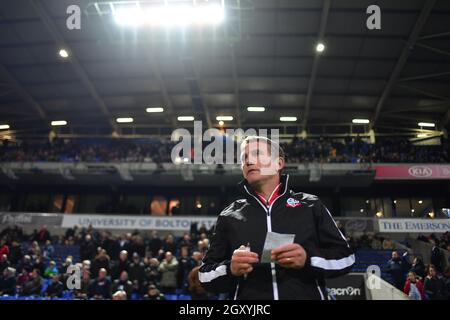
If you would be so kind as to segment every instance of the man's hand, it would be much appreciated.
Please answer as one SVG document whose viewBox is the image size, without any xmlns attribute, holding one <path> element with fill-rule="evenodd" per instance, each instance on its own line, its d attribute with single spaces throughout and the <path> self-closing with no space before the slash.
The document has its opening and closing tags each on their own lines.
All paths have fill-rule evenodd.
<svg viewBox="0 0 450 320">
<path fill-rule="evenodd" d="M 233 275 L 238 277 L 250 273 L 253 269 L 252 264 L 259 262 L 258 261 L 258 254 L 253 252 L 248 251 L 244 245 L 242 245 L 234 251 L 231 259 L 231 263 L 230 268 Z"/>
<path fill-rule="evenodd" d="M 293 268 L 298 269 L 303 268 L 306 262 L 307 256 L 306 252 L 302 246 L 298 244 L 295 243 L 291 244 L 283 245 L 272 250 L 271 257 L 272 261 L 278 262 L 282 267 L 289 268 Z"/>
</svg>

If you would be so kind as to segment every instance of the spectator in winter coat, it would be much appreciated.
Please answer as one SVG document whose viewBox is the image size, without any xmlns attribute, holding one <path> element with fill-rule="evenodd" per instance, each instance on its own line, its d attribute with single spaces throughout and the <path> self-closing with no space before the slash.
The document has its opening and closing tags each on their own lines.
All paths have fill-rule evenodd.
<svg viewBox="0 0 450 320">
<path fill-rule="evenodd" d="M 29 278 L 24 284 L 22 288 L 22 295 L 26 296 L 39 295 L 41 294 L 42 286 L 42 279 L 40 275 L 40 273 L 38 269 L 34 269 L 31 273 Z"/>
<path fill-rule="evenodd" d="M 103 267 L 107 272 L 109 274 L 111 270 L 110 263 L 110 258 L 107 253 L 106 249 L 101 249 L 98 254 L 92 262 L 91 267 L 91 273 L 94 274 L 98 274 L 99 270 Z"/>
<path fill-rule="evenodd" d="M 389 272 L 393 279 L 395 287 L 399 289 L 399 290 L 403 290 L 404 286 L 404 282 L 405 274 L 409 269 L 409 265 L 404 257 L 401 257 L 397 251 L 393 251 L 392 254 L 392 258 L 388 261 L 387 266 L 387 271 Z"/>
<path fill-rule="evenodd" d="M 111 297 L 111 282 L 107 277 L 107 272 L 104 268 L 99 270 L 98 278 L 96 279 L 90 284 L 88 296 L 91 298 L 98 299 L 110 299 Z"/>
<path fill-rule="evenodd" d="M 438 273 L 442 272 L 442 255 L 440 250 L 438 246 L 437 245 L 436 240 L 432 239 L 431 238 L 430 242 L 432 245 L 432 247 L 430 259 L 430 263 L 435 266 L 436 269 Z"/>
<path fill-rule="evenodd" d="M 1 255 L 0 256 L 0 273 L 4 273 L 3 272 L 6 268 L 10 267 L 10 261 L 9 263 L 7 254 L 3 254 Z"/>
<path fill-rule="evenodd" d="M 424 279 L 426 275 L 425 272 L 425 266 L 423 262 L 421 257 L 417 256 L 415 256 L 412 263 L 412 267 L 411 267 L 410 271 L 415 273 L 416 275 L 422 279 Z"/>
<path fill-rule="evenodd" d="M 408 295 L 409 296 L 411 300 L 422 300 L 425 298 L 423 284 L 421 280 L 419 280 L 414 272 L 410 271 L 404 287 L 404 293 Z"/>
<path fill-rule="evenodd" d="M 62 281 L 61 283 L 60 278 L 58 274 L 53 274 L 52 276 L 52 280 L 48 286 L 45 292 L 45 296 L 48 297 L 53 298 L 57 297 L 61 299 L 63 291 L 64 287 Z"/>
<path fill-rule="evenodd" d="M 0 275 L 0 296 L 6 295 L 11 296 L 15 294 L 16 288 L 16 280 L 15 275 L 16 271 L 14 268 L 8 267 L 3 272 L 1 277 Z"/>
<path fill-rule="evenodd" d="M 116 262 L 113 268 L 113 276 L 112 274 L 113 279 L 116 279 L 120 277 L 120 275 L 123 271 L 127 271 L 128 274 L 129 270 L 129 266 L 130 264 L 128 260 L 128 253 L 126 250 L 122 250 L 119 255 L 119 261 L 116 261 Z"/>
<path fill-rule="evenodd" d="M 137 290 L 141 290 L 140 289 L 145 280 L 145 266 L 137 252 L 133 253 L 133 257 L 132 261 L 129 266 L 129 277 L 133 284 Z"/>
<path fill-rule="evenodd" d="M 93 260 L 95 257 L 97 253 L 97 247 L 93 241 L 91 235 L 89 234 L 88 233 L 85 237 L 84 241 L 81 243 L 80 248 L 80 256 L 81 260 Z"/>
<path fill-rule="evenodd" d="M 128 273 L 125 271 L 123 271 L 120 276 L 120 278 L 115 280 L 113 283 L 112 288 L 112 292 L 123 291 L 125 292 L 127 297 L 131 297 L 132 292 L 133 290 L 133 286 L 132 282 L 128 279 Z"/>
<path fill-rule="evenodd" d="M 58 274 L 59 272 L 57 267 L 55 261 L 51 261 L 49 265 L 45 270 L 44 273 L 44 277 L 47 278 L 53 278 L 53 276 Z M 59 279 L 58 280 L 59 282 Z"/>
<path fill-rule="evenodd" d="M 427 270 L 427 275 L 424 282 L 424 286 L 425 298 L 428 300 L 440 300 L 444 299 L 445 295 L 444 288 L 444 283 L 442 279 L 437 276 L 437 270 L 435 266 L 433 265 L 428 265 Z"/>
<path fill-rule="evenodd" d="M 161 290 L 166 293 L 174 291 L 177 285 L 176 275 L 178 266 L 178 262 L 176 258 L 172 254 L 171 252 L 167 252 L 164 259 L 159 266 L 159 270 L 162 275 L 160 284 L 161 286 Z"/>
</svg>

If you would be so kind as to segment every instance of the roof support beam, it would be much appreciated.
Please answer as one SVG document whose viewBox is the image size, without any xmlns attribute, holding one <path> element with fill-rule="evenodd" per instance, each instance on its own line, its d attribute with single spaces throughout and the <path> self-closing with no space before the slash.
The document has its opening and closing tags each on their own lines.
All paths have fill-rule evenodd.
<svg viewBox="0 0 450 320">
<path fill-rule="evenodd" d="M 89 78 L 87 73 L 84 69 L 79 61 L 76 57 L 73 52 L 64 39 L 62 35 L 42 4 L 42 1 L 36 0 L 30 0 L 38 15 L 57 44 L 63 46 L 67 51 L 68 49 L 70 55 L 69 60 L 75 72 L 80 80 L 90 93 L 92 97 L 97 104 L 102 114 L 104 114 L 113 130 L 117 131 L 117 126 L 110 113 L 106 105 L 103 100 L 100 96 L 91 80 Z"/>
<path fill-rule="evenodd" d="M 445 71 L 447 72 L 434 73 L 421 75 L 409 77 L 402 78 L 398 80 L 398 82 L 402 82 L 411 81 L 421 80 L 433 78 L 450 75 L 450 71 Z"/>
<path fill-rule="evenodd" d="M 385 115 L 398 113 L 407 112 L 438 112 L 442 110 L 443 108 L 450 107 L 450 101 L 445 101 L 437 103 L 421 106 L 412 106 L 398 107 L 394 109 L 392 108 L 383 112 L 383 116 Z"/>
<path fill-rule="evenodd" d="M 183 65 L 185 72 L 185 79 L 188 83 L 189 92 L 190 94 L 193 106 L 194 112 L 202 111 L 207 123 L 209 129 L 213 127 L 210 114 L 205 95 L 201 75 L 198 69 L 195 57 L 194 56 L 195 52 L 185 52 L 184 55 L 180 59 Z M 201 108 L 201 110 L 196 110 L 197 106 Z"/>
<path fill-rule="evenodd" d="M 426 45 L 422 43 L 416 43 L 416 46 L 423 48 L 436 53 L 447 56 L 450 56 L 450 52 L 448 52 L 448 51 L 433 47 L 433 46 Z"/>
<path fill-rule="evenodd" d="M 442 96 L 431 92 L 413 87 L 405 85 L 397 85 L 398 87 L 414 92 L 427 96 L 432 98 L 446 101 L 450 101 L 450 97 Z"/>
<path fill-rule="evenodd" d="M 320 57 L 320 53 L 315 53 L 311 74 L 309 82 L 307 94 L 306 98 L 304 114 L 301 115 L 302 121 L 302 125 L 301 123 L 302 130 L 306 130 L 306 127 L 311 106 L 313 93 L 317 76 Z M 324 37 L 327 24 L 328 20 L 328 17 L 331 5 L 331 0 L 324 0 L 324 5 L 323 5 L 318 36 L 318 42 L 322 41 Z"/>
<path fill-rule="evenodd" d="M 446 32 L 445 32 L 433 34 L 423 36 L 418 39 L 420 40 L 424 40 L 436 38 L 441 37 L 448 36 L 450 35 L 450 31 Z"/>
<path fill-rule="evenodd" d="M 434 6 L 435 6 L 436 0 L 427 0 L 424 5 L 414 26 L 397 62 L 383 91 L 376 106 L 371 122 L 371 126 L 375 126 L 381 112 L 389 96 L 399 77 L 410 54 L 412 49 L 416 43 L 423 28 Z"/>
</svg>

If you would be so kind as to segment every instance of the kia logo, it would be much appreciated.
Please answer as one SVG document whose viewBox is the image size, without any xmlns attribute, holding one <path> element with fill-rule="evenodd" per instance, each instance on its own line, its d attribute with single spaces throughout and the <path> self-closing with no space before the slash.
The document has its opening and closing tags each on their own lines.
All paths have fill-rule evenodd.
<svg viewBox="0 0 450 320">
<path fill-rule="evenodd" d="M 411 176 L 418 177 L 428 177 L 432 176 L 432 170 L 430 167 L 424 166 L 413 166 L 409 168 L 408 172 Z"/>
</svg>

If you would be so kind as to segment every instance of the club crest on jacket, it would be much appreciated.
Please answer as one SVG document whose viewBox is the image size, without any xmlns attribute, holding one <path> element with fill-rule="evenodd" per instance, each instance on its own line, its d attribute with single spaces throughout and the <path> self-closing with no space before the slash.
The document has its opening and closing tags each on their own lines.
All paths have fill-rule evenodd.
<svg viewBox="0 0 450 320">
<path fill-rule="evenodd" d="M 300 201 L 293 198 L 288 198 L 286 203 L 286 207 L 291 207 L 293 208 L 301 205 Z"/>
</svg>

